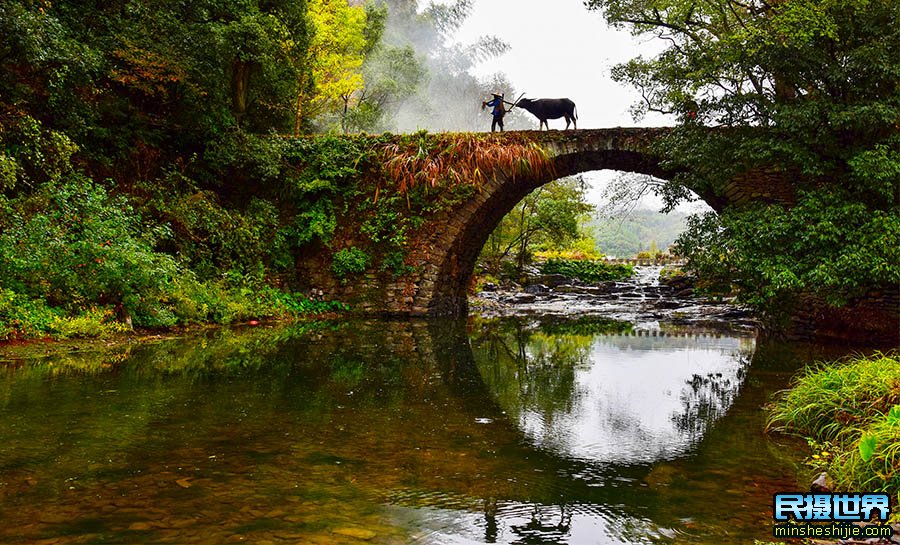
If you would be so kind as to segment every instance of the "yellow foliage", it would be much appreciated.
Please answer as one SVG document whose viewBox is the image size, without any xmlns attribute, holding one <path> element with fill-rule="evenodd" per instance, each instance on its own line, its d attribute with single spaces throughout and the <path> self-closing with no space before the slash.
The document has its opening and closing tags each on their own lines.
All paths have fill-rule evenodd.
<svg viewBox="0 0 900 545">
<path fill-rule="evenodd" d="M 361 70 L 367 43 L 364 34 L 366 26 L 366 12 L 363 6 L 350 6 L 346 0 L 310 0 L 308 10 L 314 33 L 309 48 L 309 57 L 314 81 L 313 94 L 303 101 L 303 117 L 310 118 L 338 108 L 342 103 L 341 97 L 348 96 L 362 88 L 364 82 Z"/>
<path fill-rule="evenodd" d="M 582 238 L 575 242 L 572 248 L 561 250 L 546 250 L 534 252 L 535 257 L 539 260 L 560 259 L 581 261 L 584 260 L 598 260 L 603 258 L 604 256 L 593 248 L 594 240 L 587 238 Z"/>
</svg>

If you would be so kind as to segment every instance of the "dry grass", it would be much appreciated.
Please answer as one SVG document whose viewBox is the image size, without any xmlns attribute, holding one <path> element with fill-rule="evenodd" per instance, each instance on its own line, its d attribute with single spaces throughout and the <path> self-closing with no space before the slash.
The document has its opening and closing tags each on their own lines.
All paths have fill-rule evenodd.
<svg viewBox="0 0 900 545">
<path fill-rule="evenodd" d="M 417 186 L 442 187 L 470 184 L 478 187 L 501 174 L 512 177 L 553 175 L 553 165 L 546 151 L 530 138 L 521 135 L 445 134 L 428 135 L 422 134 L 385 144 L 379 149 L 378 154 L 384 166 L 386 175 L 395 183 L 398 191 L 405 192 Z"/>
</svg>

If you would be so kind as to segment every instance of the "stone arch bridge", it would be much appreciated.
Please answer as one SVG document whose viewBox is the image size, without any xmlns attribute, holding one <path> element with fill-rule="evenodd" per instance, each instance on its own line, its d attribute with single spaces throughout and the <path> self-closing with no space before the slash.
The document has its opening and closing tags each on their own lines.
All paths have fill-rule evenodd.
<svg viewBox="0 0 900 545">
<path fill-rule="evenodd" d="M 668 180 L 675 174 L 661 167 L 659 158 L 649 152 L 651 145 L 671 132 L 669 128 L 618 128 L 590 130 L 534 132 L 510 132 L 489 137 L 500 143 L 527 141 L 540 147 L 552 168 L 525 175 L 499 167 L 486 175 L 478 191 L 469 197 L 422 218 L 415 228 L 406 233 L 406 253 L 402 272 L 386 270 L 385 259 L 377 245 L 359 235 L 359 214 L 352 210 L 340 217 L 335 241 L 308 249 L 298 260 L 300 287 L 329 298 L 349 303 L 354 309 L 370 313 L 411 316 L 464 315 L 467 311 L 467 292 L 478 255 L 491 233 L 501 220 L 519 201 L 536 188 L 560 178 L 590 171 L 612 170 L 645 174 Z M 755 173 L 736 179 L 719 193 L 691 187 L 716 210 L 757 200 L 790 203 L 793 193 L 790 184 L 769 173 Z M 336 253 L 350 247 L 359 248 L 371 258 L 367 270 L 348 278 L 336 278 L 333 266 Z"/>
</svg>

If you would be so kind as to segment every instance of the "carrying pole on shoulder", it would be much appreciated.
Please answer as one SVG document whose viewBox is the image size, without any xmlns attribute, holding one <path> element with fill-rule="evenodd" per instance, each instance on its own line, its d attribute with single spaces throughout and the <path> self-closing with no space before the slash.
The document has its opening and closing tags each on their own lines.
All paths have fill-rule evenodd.
<svg viewBox="0 0 900 545">
<path fill-rule="evenodd" d="M 526 93 L 524 92 L 520 94 L 520 96 L 514 101 L 516 102 L 511 103 L 507 101 L 502 101 L 506 104 L 508 104 L 511 106 L 507 112 L 511 111 L 511 110 L 517 106 L 519 101 Z"/>
</svg>

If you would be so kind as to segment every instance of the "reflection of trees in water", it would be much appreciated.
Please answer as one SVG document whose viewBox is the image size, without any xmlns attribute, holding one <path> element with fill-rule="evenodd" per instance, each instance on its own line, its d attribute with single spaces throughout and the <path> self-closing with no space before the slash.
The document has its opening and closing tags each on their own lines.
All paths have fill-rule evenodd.
<svg viewBox="0 0 900 545">
<path fill-rule="evenodd" d="M 520 538 L 514 542 L 528 545 L 559 544 L 563 538 L 569 537 L 572 519 L 572 513 L 566 504 L 550 507 L 534 506 L 530 520 L 524 524 L 510 526 L 511 532 Z M 547 513 L 547 511 L 555 511 L 558 507 L 559 513 Z"/>
<path fill-rule="evenodd" d="M 741 364 L 733 376 L 717 373 L 704 375 L 694 374 L 691 380 L 684 382 L 689 387 L 683 389 L 680 398 L 684 408 L 682 412 L 672 415 L 671 419 L 677 429 L 689 439 L 692 444 L 701 439 L 709 425 L 723 417 L 730 407 L 741 390 L 750 356 L 744 355 L 741 359 Z"/>
<path fill-rule="evenodd" d="M 529 506 L 521 506 L 519 518 L 528 517 L 526 522 L 518 524 L 509 524 L 508 529 L 516 538 L 510 542 L 517 544 L 537 545 L 565 543 L 564 539 L 570 536 L 573 515 L 571 506 L 565 503 L 554 505 L 533 504 Z M 496 498 L 489 498 L 484 501 L 484 543 L 496 543 L 500 535 L 501 524 L 497 521 L 508 517 L 510 513 L 501 513 Z M 525 509 L 529 511 L 526 516 Z"/>
<path fill-rule="evenodd" d="M 502 406 L 515 408 L 520 411 L 535 411 L 547 421 L 552 421 L 554 414 L 570 411 L 578 396 L 576 389 L 576 371 L 589 365 L 589 358 L 592 336 L 584 335 L 549 335 L 529 328 L 517 321 L 510 326 L 489 328 L 476 346 L 476 350 L 487 350 L 487 359 L 477 358 L 479 362 L 491 362 L 482 368 L 484 377 L 490 388 L 500 399 Z"/>
<path fill-rule="evenodd" d="M 670 335 L 609 331 L 610 324 L 587 322 L 560 325 L 512 320 L 482 324 L 472 341 L 478 371 L 498 405 L 508 411 L 524 434 L 547 450 L 575 457 L 621 462 L 649 461 L 683 455 L 699 442 L 712 423 L 726 414 L 743 385 L 750 345 L 739 339 L 716 334 Z"/>
</svg>

